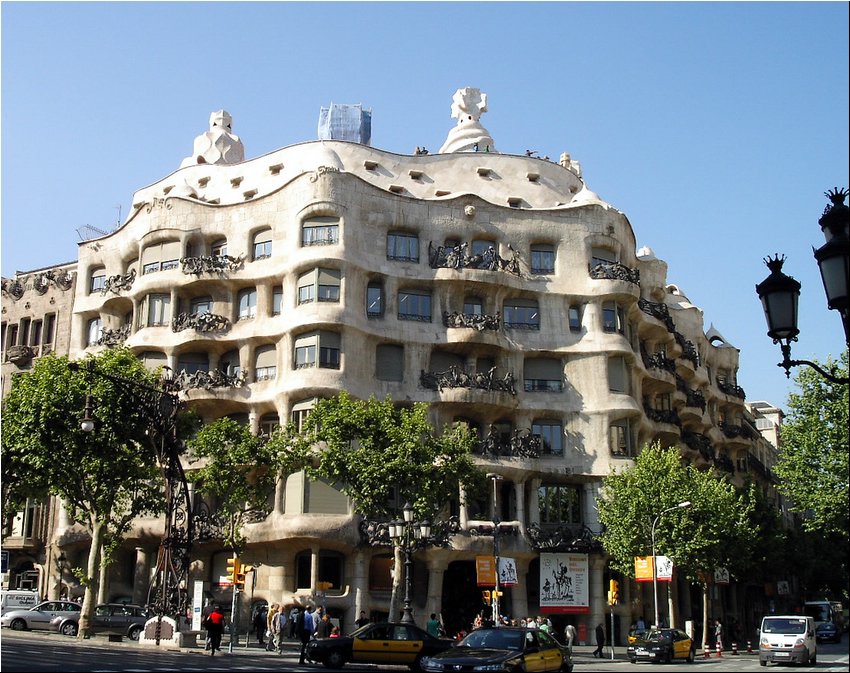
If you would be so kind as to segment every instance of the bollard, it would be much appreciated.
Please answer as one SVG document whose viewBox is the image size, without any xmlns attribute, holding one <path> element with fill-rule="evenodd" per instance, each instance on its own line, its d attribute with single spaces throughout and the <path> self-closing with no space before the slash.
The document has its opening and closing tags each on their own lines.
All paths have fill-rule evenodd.
<svg viewBox="0 0 850 673">
<path fill-rule="evenodd" d="M 719 641 L 716 645 L 716 657 L 718 658 L 722 657 L 722 646 L 720 642 Z"/>
<path fill-rule="evenodd" d="M 708 659 L 709 657 L 710 659 L 710 651 L 708 643 L 704 644 L 704 658 Z"/>
<path fill-rule="evenodd" d="M 752 644 L 751 641 L 747 641 L 747 653 L 749 654 L 753 654 Z"/>
<path fill-rule="evenodd" d="M 739 654 L 738 650 L 738 646 L 736 642 L 732 642 L 732 649 L 731 654 L 733 655 L 737 655 Z"/>
</svg>

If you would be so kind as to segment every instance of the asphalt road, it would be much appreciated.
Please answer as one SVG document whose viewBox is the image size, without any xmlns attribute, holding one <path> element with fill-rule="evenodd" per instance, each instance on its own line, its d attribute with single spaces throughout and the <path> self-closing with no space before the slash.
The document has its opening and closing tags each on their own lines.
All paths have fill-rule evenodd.
<svg viewBox="0 0 850 673">
<path fill-rule="evenodd" d="M 298 665 L 298 646 L 293 642 L 287 644 L 283 654 L 268 652 L 253 643 L 248 647 L 235 645 L 231 654 L 225 641 L 222 652 L 212 656 L 201 647 L 178 648 L 143 646 L 131 641 L 113 642 L 101 636 L 82 641 L 52 633 L 36 632 L 19 632 L 3 629 L 0 635 L 0 670 L 11 673 L 18 671 L 52 671 L 73 673 L 87 671 L 95 673 L 116 671 L 139 672 L 179 671 L 258 671 L 317 672 L 330 670 L 318 664 Z M 759 667 L 757 655 L 741 653 L 737 656 L 725 651 L 719 659 L 714 653 L 708 658 L 699 656 L 693 664 L 678 662 L 662 666 L 665 673 L 688 672 L 692 673 L 763 672 L 769 669 Z M 630 665 L 625 656 L 625 648 L 616 648 L 612 660 L 610 649 L 606 647 L 604 660 L 591 657 L 592 646 L 579 646 L 574 649 L 575 672 L 592 671 L 617 671 L 621 673 L 638 673 L 645 669 L 656 671 L 655 664 Z M 795 671 L 846 672 L 850 666 L 846 634 L 841 644 L 819 644 L 817 666 L 794 667 Z M 407 667 L 348 664 L 343 670 L 347 673 L 386 671 L 407 671 Z"/>
</svg>

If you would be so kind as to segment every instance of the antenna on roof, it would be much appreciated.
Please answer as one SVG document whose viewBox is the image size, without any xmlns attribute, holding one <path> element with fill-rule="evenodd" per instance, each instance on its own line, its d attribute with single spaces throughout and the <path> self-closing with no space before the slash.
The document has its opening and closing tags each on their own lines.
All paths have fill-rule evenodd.
<svg viewBox="0 0 850 673">
<path fill-rule="evenodd" d="M 116 230 L 121 224 L 121 211 L 122 207 L 119 203 L 116 207 L 118 211 L 118 215 L 116 225 Z"/>
<path fill-rule="evenodd" d="M 86 241 L 109 235 L 108 232 L 103 231 L 91 225 L 87 224 L 76 229 L 81 241 Z"/>
</svg>

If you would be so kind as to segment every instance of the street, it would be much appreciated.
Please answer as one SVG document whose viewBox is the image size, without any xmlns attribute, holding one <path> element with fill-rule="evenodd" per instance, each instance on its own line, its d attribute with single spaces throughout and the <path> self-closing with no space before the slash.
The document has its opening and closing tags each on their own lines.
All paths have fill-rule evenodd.
<svg viewBox="0 0 850 673">
<path fill-rule="evenodd" d="M 126 671 L 142 672 L 153 671 L 280 671 L 305 672 L 327 671 L 326 667 L 316 664 L 298 665 L 298 649 L 294 642 L 287 643 L 284 654 L 267 652 L 255 644 L 236 646 L 230 654 L 226 641 L 222 646 L 223 651 L 212 657 L 200 647 L 188 647 L 181 650 L 141 646 L 131 641 L 109 642 L 105 637 L 95 637 L 85 642 L 52 633 L 11 631 L 4 629 L 0 637 L 0 667 L 4 672 L 33 671 L 93 672 Z M 705 673 L 738 672 L 765 670 L 759 667 L 757 655 L 742 653 L 736 656 L 724 651 L 723 657 L 698 657 L 694 663 L 678 662 L 662 666 L 665 672 L 701 671 Z M 632 666 L 625 657 L 625 648 L 616 648 L 614 660 L 610 659 L 610 649 L 606 647 L 604 660 L 592 658 L 592 646 L 577 646 L 574 651 L 575 671 L 617 671 L 635 673 L 643 669 L 655 670 L 653 664 L 645 663 Z M 850 661 L 846 641 L 839 644 L 818 644 L 818 663 L 814 666 L 794 667 L 799 671 L 847 672 Z M 345 665 L 344 671 L 354 673 L 369 671 L 407 671 L 405 666 L 354 665 Z"/>
</svg>

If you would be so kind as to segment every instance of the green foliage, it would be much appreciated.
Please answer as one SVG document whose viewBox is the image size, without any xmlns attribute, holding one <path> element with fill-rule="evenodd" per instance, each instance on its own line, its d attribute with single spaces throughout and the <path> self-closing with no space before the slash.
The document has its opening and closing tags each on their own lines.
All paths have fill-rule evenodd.
<svg viewBox="0 0 850 673">
<path fill-rule="evenodd" d="M 71 371 L 66 357 L 50 356 L 38 359 L 31 372 L 14 377 L 10 393 L 4 401 L 2 445 L 4 506 L 19 504 L 28 497 L 59 496 L 64 500 L 71 516 L 90 529 L 94 521 L 100 521 L 114 535 L 122 534 L 137 515 L 157 511 L 161 498 L 155 454 L 145 435 L 147 425 L 132 392 L 96 375 L 87 383 L 84 371 Z M 152 376 L 128 349 L 109 349 L 96 358 L 96 370 L 146 385 L 157 385 Z M 90 433 L 83 432 L 79 425 L 88 391 L 94 398 L 95 430 Z"/>
<path fill-rule="evenodd" d="M 230 418 L 224 417 L 204 426 L 187 443 L 191 453 L 190 463 L 199 466 L 186 476 L 196 484 L 199 491 L 215 497 L 217 510 L 227 518 L 229 523 L 225 536 L 225 545 L 239 552 L 246 543 L 241 531 L 244 523 L 267 516 L 269 502 L 274 493 L 276 480 L 281 473 L 285 474 L 300 468 L 305 461 L 292 447 L 286 430 L 277 431 L 268 439 L 253 435 L 248 427 Z"/>
<path fill-rule="evenodd" d="M 843 538 L 846 549 L 848 537 L 848 458 L 850 454 L 848 407 L 848 385 L 835 384 L 824 379 L 814 370 L 806 367 L 799 370 L 794 379 L 801 392 L 790 394 L 788 402 L 788 413 L 781 428 L 781 448 L 778 461 L 774 469 L 780 480 L 780 490 L 791 499 L 793 510 L 803 513 L 803 527 L 808 531 Z M 836 373 L 845 378 L 848 374 L 848 355 L 846 349 L 836 365 Z M 830 369 L 834 363 L 828 362 L 825 368 Z"/>
<path fill-rule="evenodd" d="M 666 509 L 675 508 L 659 517 L 655 529 L 656 554 L 673 557 L 678 570 L 691 580 L 697 580 L 717 568 L 741 569 L 748 564 L 752 549 L 751 519 L 755 497 L 751 491 L 740 492 L 731 484 L 710 472 L 702 472 L 689 465 L 683 465 L 677 450 L 661 448 L 658 444 L 643 448 L 633 467 L 612 474 L 606 478 L 598 504 L 600 521 L 605 527 L 602 540 L 614 568 L 627 576 L 634 577 L 634 557 L 652 555 L 651 531 L 652 521 Z M 691 507 L 677 509 L 676 504 L 690 500 Z"/>
<path fill-rule="evenodd" d="M 399 513 L 391 510 L 390 500 L 394 486 L 401 498 L 409 500 L 418 517 L 434 517 L 451 498 L 457 497 L 459 484 L 463 484 L 468 494 L 485 492 L 486 482 L 483 474 L 471 461 L 472 432 L 464 425 L 447 426 L 438 437 L 427 419 L 428 405 L 421 403 L 399 408 L 388 398 L 380 402 L 373 397 L 366 401 L 352 399 L 347 393 L 342 392 L 336 397 L 319 401 L 307 419 L 303 433 L 294 439 L 305 453 L 311 450 L 315 453 L 314 464 L 308 471 L 312 478 L 324 478 L 335 484 L 352 499 L 357 511 L 366 517 L 392 517 Z"/>
</svg>

